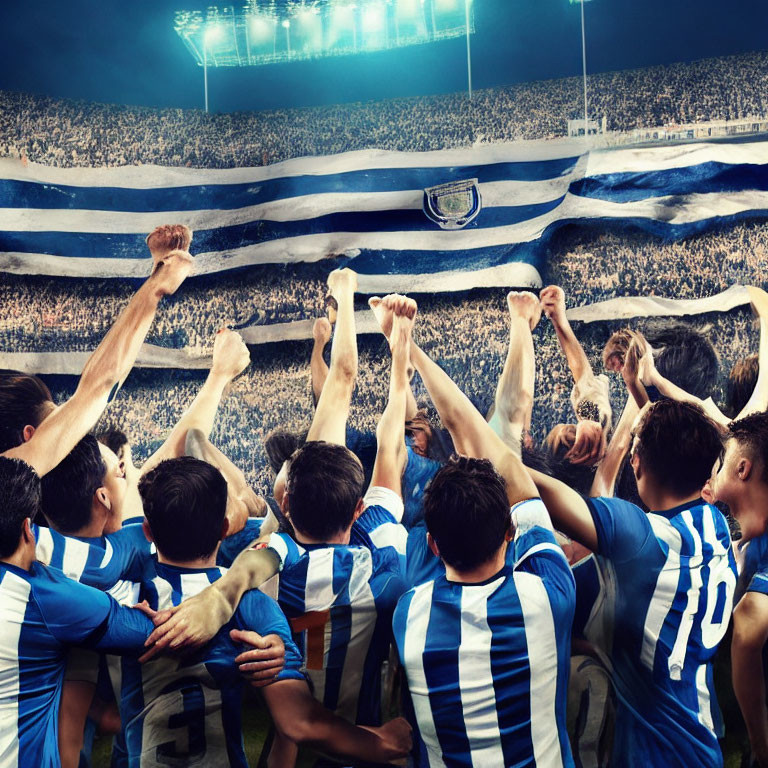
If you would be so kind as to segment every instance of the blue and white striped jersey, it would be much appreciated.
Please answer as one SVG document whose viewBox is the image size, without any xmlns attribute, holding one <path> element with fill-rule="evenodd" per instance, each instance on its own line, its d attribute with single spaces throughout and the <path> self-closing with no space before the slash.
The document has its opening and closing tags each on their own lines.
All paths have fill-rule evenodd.
<svg viewBox="0 0 768 768">
<path fill-rule="evenodd" d="M 56 569 L 35 562 L 28 571 L 0 561 L 0 729 L 0 765 L 18 768 L 59 766 L 58 741 L 59 706 L 68 646 L 79 645 L 112 652 L 140 650 L 153 627 L 151 621 L 138 611 L 118 605 L 114 599 L 100 591 L 72 581 Z"/>
<path fill-rule="evenodd" d="M 409 591 L 401 598 L 394 616 L 394 633 L 400 659 L 405 669 L 415 720 L 414 765 L 426 768 L 503 768 L 507 766 L 573 766 L 566 730 L 566 707 L 570 654 L 570 632 L 574 608 L 574 582 L 570 567 L 550 528 L 549 517 L 539 499 L 523 502 L 514 508 L 517 526 L 512 558 L 500 572 L 481 584 L 465 584 L 449 581 L 444 574 Z"/>
<path fill-rule="evenodd" d="M 414 452 L 410 444 L 406 444 L 407 458 L 406 464 L 402 479 L 402 490 L 404 505 L 403 525 L 410 531 L 416 525 L 423 520 L 423 498 L 426 487 L 442 466 L 440 462 L 420 455 Z"/>
<path fill-rule="evenodd" d="M 306 671 L 312 682 L 315 696 L 327 708 L 352 722 L 364 725 L 379 725 L 380 718 L 381 665 L 387 657 L 391 636 L 391 619 L 397 600 L 405 590 L 403 575 L 404 556 L 398 553 L 398 547 L 405 544 L 406 532 L 396 521 L 402 513 L 402 502 L 396 493 L 375 487 L 366 494 L 366 509 L 353 526 L 349 545 L 301 545 L 286 534 L 273 534 L 269 544 L 281 561 L 278 592 L 278 601 L 289 621 L 304 659 Z"/>
<path fill-rule="evenodd" d="M 648 515 L 632 503 L 612 498 L 587 499 L 598 534 L 597 561 L 607 580 L 613 585 L 610 608 L 613 624 L 610 658 L 615 686 L 619 697 L 612 766 L 722 766 L 722 756 L 716 738 L 720 727 L 712 674 L 712 660 L 729 624 L 736 581 L 736 569 L 727 522 L 717 508 L 700 501 Z"/>
<path fill-rule="evenodd" d="M 231 566 L 235 558 L 244 550 L 248 548 L 253 541 L 259 537 L 264 518 L 249 518 L 246 522 L 242 530 L 222 540 L 216 560 L 218 566 L 227 568 Z"/>
<path fill-rule="evenodd" d="M 157 658 L 141 666 L 134 658 L 125 657 L 123 661 L 121 712 L 128 761 L 119 764 L 134 767 L 185 765 L 248 767 L 242 740 L 241 709 L 244 682 L 233 659 L 246 649 L 230 640 L 230 629 L 248 629 L 263 635 L 276 633 L 281 636 L 285 644 L 285 666 L 277 680 L 305 679 L 300 671 L 302 660 L 291 636 L 287 621 L 274 600 L 255 590 L 244 595 L 234 616 L 202 650 L 185 659 Z M 187 569 L 156 563 L 156 576 L 141 585 L 141 595 L 154 609 L 165 609 L 197 594 L 225 573 L 223 568 Z"/>
</svg>

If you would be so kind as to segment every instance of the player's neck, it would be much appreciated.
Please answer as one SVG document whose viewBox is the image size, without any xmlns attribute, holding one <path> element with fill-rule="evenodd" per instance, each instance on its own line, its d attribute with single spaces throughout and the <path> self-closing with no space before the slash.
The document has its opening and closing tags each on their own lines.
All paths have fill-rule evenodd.
<svg viewBox="0 0 768 768">
<path fill-rule="evenodd" d="M 302 533 L 294 528 L 294 539 L 300 544 L 308 546 L 337 545 L 349 545 L 351 533 L 351 528 L 340 532 L 323 540 L 314 539 Z"/>
<path fill-rule="evenodd" d="M 753 482 L 746 482 L 737 499 L 729 500 L 729 510 L 739 523 L 742 533 L 741 546 L 753 539 L 763 535 L 768 527 L 768 487 L 762 482 Z"/>
<path fill-rule="evenodd" d="M 159 563 L 175 567 L 189 569 L 202 570 L 216 567 L 216 558 L 218 551 L 218 545 L 216 550 L 209 556 L 186 561 L 175 560 L 170 558 L 164 557 L 160 551 L 157 552 L 157 558 Z"/>
<path fill-rule="evenodd" d="M 465 584 L 479 584 L 485 582 L 500 572 L 505 566 L 506 559 L 507 541 L 502 546 L 491 559 L 471 570 L 463 570 L 459 571 L 444 562 L 447 581 Z"/>
<path fill-rule="evenodd" d="M 36 560 L 36 554 L 34 544 L 30 545 L 22 541 L 16 551 L 7 557 L 0 559 L 0 562 L 11 565 L 26 571 L 30 570 L 32 565 Z"/>
<path fill-rule="evenodd" d="M 683 496 L 676 494 L 670 493 L 661 488 L 646 489 L 643 497 L 643 501 L 652 512 L 669 510 L 687 505 L 691 506 L 701 499 L 701 491 Z"/>
</svg>

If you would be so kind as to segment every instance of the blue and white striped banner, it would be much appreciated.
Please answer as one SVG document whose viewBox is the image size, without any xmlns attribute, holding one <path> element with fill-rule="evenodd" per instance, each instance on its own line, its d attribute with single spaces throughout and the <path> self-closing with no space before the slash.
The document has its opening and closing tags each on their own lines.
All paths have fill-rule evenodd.
<svg viewBox="0 0 768 768">
<path fill-rule="evenodd" d="M 157 224 L 182 222 L 193 228 L 197 275 L 260 264 L 314 262 L 343 255 L 360 275 L 360 292 L 374 293 L 398 290 L 429 292 L 463 290 L 474 287 L 539 285 L 547 236 L 564 223 L 612 222 L 641 228 L 674 240 L 735 219 L 764 218 L 768 210 L 768 141 L 699 143 L 586 152 L 583 140 L 557 140 L 490 145 L 426 153 L 361 151 L 326 157 L 300 158 L 261 168 L 209 170 L 147 166 L 60 169 L 0 159 L 0 270 L 14 273 L 90 277 L 139 277 L 147 274 L 149 262 L 144 238 Z M 443 231 L 421 211 L 425 187 L 477 178 L 484 205 L 477 218 L 463 230 Z"/>
</svg>

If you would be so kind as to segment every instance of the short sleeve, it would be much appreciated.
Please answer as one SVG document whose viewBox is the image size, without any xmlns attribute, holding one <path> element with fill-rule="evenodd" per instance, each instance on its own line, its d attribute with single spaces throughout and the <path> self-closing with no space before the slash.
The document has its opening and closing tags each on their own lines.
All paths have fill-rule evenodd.
<svg viewBox="0 0 768 768">
<path fill-rule="evenodd" d="M 759 571 L 753 575 L 746 592 L 757 592 L 763 594 L 768 595 L 768 568 L 767 570 Z"/>
<path fill-rule="evenodd" d="M 228 568 L 239 554 L 246 549 L 259 537 L 263 521 L 263 518 L 249 518 L 246 523 L 243 529 L 237 533 L 222 540 L 220 548 L 217 556 L 217 565 Z"/>
<path fill-rule="evenodd" d="M 278 567 L 280 571 L 295 565 L 303 555 L 305 551 L 304 548 L 299 545 L 287 534 L 278 532 L 272 534 L 268 541 L 268 548 L 274 552 L 278 558 L 279 563 Z"/>
<path fill-rule="evenodd" d="M 374 507 L 383 508 L 394 518 L 395 522 L 401 522 L 404 510 L 404 504 L 399 494 L 388 488 L 381 486 L 372 486 L 367 491 L 364 498 L 364 510 L 363 515 L 365 515 L 368 509 Z"/>
<path fill-rule="evenodd" d="M 599 554 L 617 563 L 628 562 L 638 555 L 650 538 L 654 538 L 653 530 L 644 511 L 632 503 L 616 498 L 601 497 L 585 499 L 596 528 Z"/>
<path fill-rule="evenodd" d="M 252 590 L 245 595 L 238 608 L 237 621 L 244 629 L 254 631 L 263 636 L 276 633 L 282 640 L 285 646 L 285 660 L 283 669 L 277 677 L 277 681 L 288 679 L 306 679 L 302 672 L 303 662 L 300 652 L 293 639 L 288 622 L 276 601 L 256 590 Z"/>
</svg>

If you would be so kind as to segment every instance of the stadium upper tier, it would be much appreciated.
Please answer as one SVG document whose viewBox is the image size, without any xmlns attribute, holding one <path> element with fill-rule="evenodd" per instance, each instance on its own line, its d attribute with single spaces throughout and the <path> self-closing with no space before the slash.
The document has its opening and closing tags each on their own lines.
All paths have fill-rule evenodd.
<svg viewBox="0 0 768 768">
<path fill-rule="evenodd" d="M 16 93 L 0 93 L 0 156 L 15 156 L 54 166 L 92 166 L 154 163 L 163 165 L 220 168 L 264 165 L 295 157 L 332 154 L 356 149 L 377 148 L 405 151 L 427 151 L 487 142 L 549 138 L 566 135 L 568 119 L 579 117 L 582 106 L 581 78 L 566 78 L 477 91 L 471 104 L 464 93 L 303 109 L 290 109 L 257 113 L 207 114 L 198 110 L 162 110 L 56 100 Z M 768 115 L 768 52 L 750 54 L 589 76 L 590 113 L 605 120 L 608 131 L 630 131 L 641 128 L 719 120 L 734 120 Z"/>
</svg>

